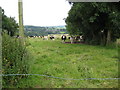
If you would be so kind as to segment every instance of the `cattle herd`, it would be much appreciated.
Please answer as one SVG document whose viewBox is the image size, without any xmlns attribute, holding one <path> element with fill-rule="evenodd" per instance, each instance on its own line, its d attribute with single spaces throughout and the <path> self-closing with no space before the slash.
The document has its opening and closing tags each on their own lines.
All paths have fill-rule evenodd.
<svg viewBox="0 0 120 90">
<path fill-rule="evenodd" d="M 41 38 L 43 40 L 50 40 L 61 39 L 62 41 L 62 43 L 80 43 L 84 41 L 83 39 L 83 35 L 71 36 L 67 35 L 63 35 L 59 37 L 51 35 L 49 36 L 29 36 L 29 38 Z M 66 42 L 66 40 L 67 40 L 67 41 Z M 68 41 L 70 42 L 67 42 Z"/>
</svg>

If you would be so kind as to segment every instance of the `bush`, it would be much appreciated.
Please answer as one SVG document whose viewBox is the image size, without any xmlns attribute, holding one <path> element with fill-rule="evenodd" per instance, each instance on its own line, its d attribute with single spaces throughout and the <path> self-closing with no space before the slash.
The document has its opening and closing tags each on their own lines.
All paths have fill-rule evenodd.
<svg viewBox="0 0 120 90">
<path fill-rule="evenodd" d="M 120 46 L 120 39 L 117 39 L 117 44 L 119 48 Z"/>
<path fill-rule="evenodd" d="M 29 63 L 28 63 L 30 59 L 30 56 L 27 51 L 26 46 L 21 43 L 19 38 L 11 37 L 6 34 L 3 34 L 2 39 L 2 64 L 3 74 L 27 74 L 29 71 Z M 21 79 L 25 77 L 28 77 L 26 76 L 4 76 L 3 79 L 3 87 L 13 86 L 17 84 L 19 81 Z"/>
<path fill-rule="evenodd" d="M 118 57 L 120 61 L 120 39 L 117 40 L 118 52 Z"/>
</svg>

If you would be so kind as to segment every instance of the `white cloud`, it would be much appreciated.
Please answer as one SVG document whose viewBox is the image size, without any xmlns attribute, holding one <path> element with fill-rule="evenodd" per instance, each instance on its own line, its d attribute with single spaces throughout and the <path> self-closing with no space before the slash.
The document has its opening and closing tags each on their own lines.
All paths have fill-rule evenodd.
<svg viewBox="0 0 120 90">
<path fill-rule="evenodd" d="M 23 0 L 23 4 L 24 22 L 25 25 L 29 25 L 44 26 L 48 26 L 61 25 L 65 25 L 65 23 L 63 19 L 67 17 L 67 14 L 71 7 L 67 1 L 65 0 Z M 5 11 L 7 16 L 11 16 L 16 18 L 17 22 L 18 20 L 18 0 L 0 0 L 1 3 L 2 1 L 1 5 Z"/>
</svg>

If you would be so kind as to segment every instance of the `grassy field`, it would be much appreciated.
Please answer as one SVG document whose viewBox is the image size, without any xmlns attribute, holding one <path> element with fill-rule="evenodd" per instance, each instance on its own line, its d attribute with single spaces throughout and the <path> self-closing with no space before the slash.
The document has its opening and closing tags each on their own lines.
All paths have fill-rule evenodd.
<svg viewBox="0 0 120 90">
<path fill-rule="evenodd" d="M 55 41 L 47 40 L 42 40 L 37 38 L 35 39 L 31 38 L 27 40 L 29 41 L 29 43 L 28 47 L 27 47 L 33 57 L 31 61 L 29 62 L 31 63 L 30 70 L 29 74 L 40 74 L 45 75 L 58 77 L 63 78 L 79 79 L 90 78 L 117 78 L 118 76 L 118 68 L 117 51 L 116 49 L 98 46 L 94 46 L 81 44 L 64 44 L 59 40 L 53 40 Z M 21 80 L 17 87 L 25 87 L 30 88 L 28 87 L 39 88 L 117 88 L 118 86 L 118 80 L 66 80 L 49 77 L 39 76 L 30 76 L 28 77 L 30 78 Z"/>
</svg>

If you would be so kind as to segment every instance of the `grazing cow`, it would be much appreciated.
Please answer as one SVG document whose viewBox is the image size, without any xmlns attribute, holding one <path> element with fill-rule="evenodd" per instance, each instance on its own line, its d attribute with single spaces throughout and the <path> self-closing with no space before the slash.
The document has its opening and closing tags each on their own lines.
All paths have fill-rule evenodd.
<svg viewBox="0 0 120 90">
<path fill-rule="evenodd" d="M 44 38 L 44 36 L 40 36 L 40 38 Z"/>
<path fill-rule="evenodd" d="M 75 37 L 71 36 L 70 38 L 71 44 L 75 42 Z"/>
<path fill-rule="evenodd" d="M 68 37 L 69 40 L 71 37 Z"/>
<path fill-rule="evenodd" d="M 32 36 L 28 36 L 31 38 L 35 37 L 31 35 Z"/>
<path fill-rule="evenodd" d="M 50 36 L 50 40 L 54 40 L 54 36 Z"/>
<path fill-rule="evenodd" d="M 76 36 L 75 39 L 76 41 L 80 41 L 81 36 L 80 38 L 80 36 Z"/>
<path fill-rule="evenodd" d="M 44 40 L 48 40 L 48 36 L 44 36 L 43 39 Z"/>
<path fill-rule="evenodd" d="M 80 40 L 84 39 L 83 38 L 83 36 L 80 36 Z"/>
<path fill-rule="evenodd" d="M 64 34 L 61 38 L 64 43 L 66 39 L 66 36 Z"/>
<path fill-rule="evenodd" d="M 80 42 L 84 42 L 84 36 L 82 34 L 80 37 Z"/>
</svg>

